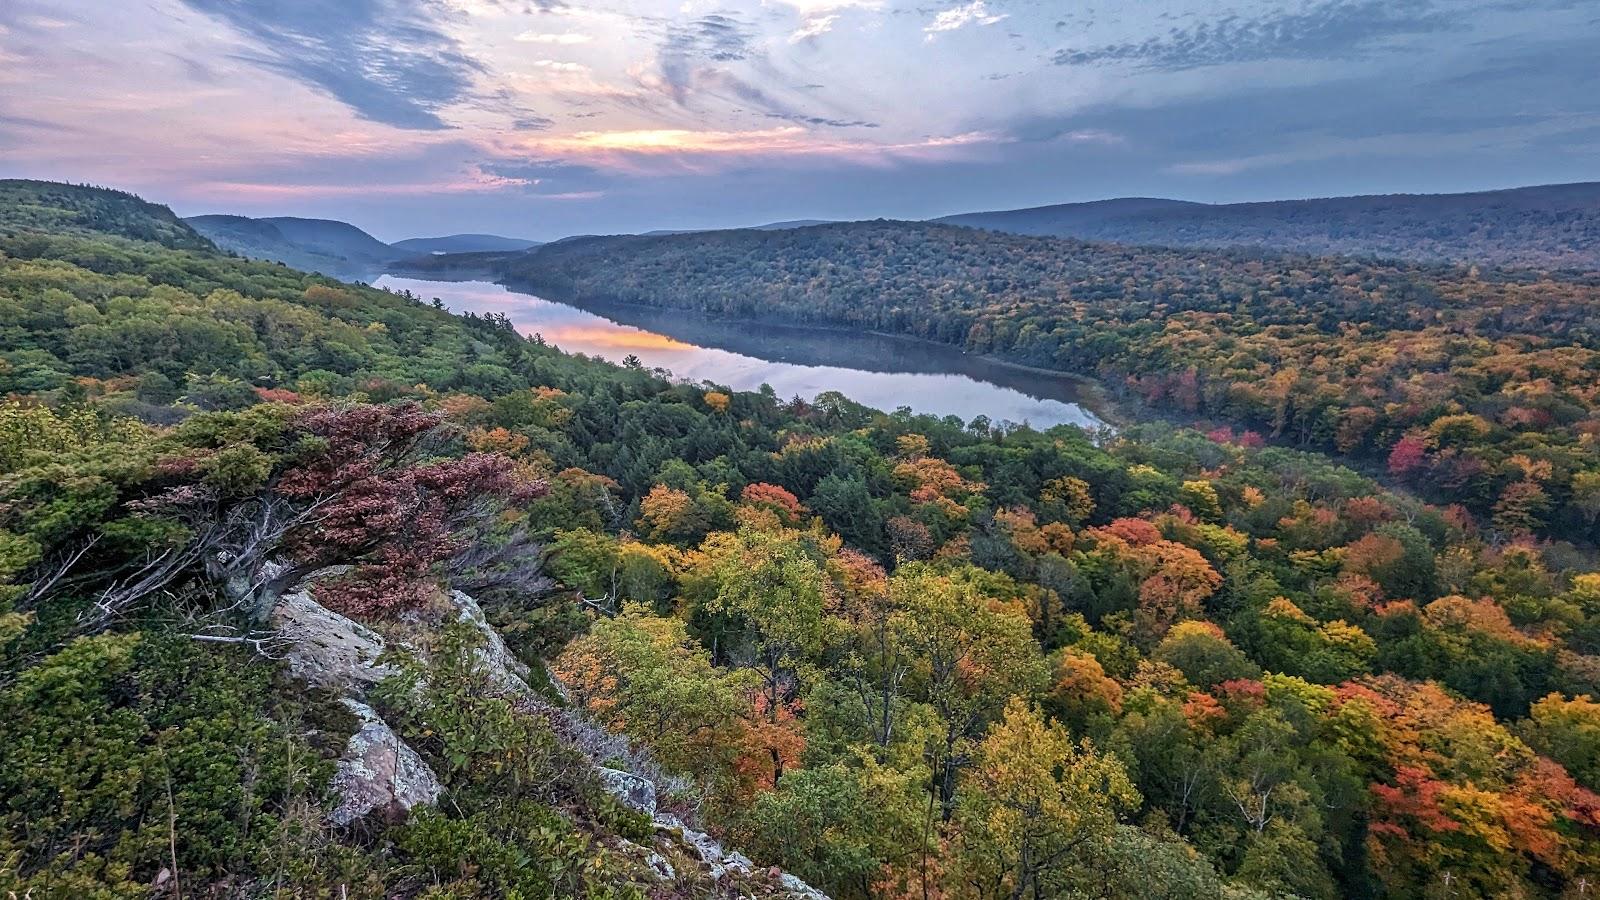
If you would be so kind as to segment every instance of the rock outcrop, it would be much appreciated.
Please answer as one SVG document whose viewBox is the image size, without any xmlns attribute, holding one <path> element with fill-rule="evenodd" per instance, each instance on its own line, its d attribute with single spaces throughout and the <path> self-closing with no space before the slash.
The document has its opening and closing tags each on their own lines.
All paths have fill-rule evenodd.
<svg viewBox="0 0 1600 900">
<path fill-rule="evenodd" d="M 595 771 L 605 789 L 626 805 L 638 811 L 654 817 L 657 812 L 657 793 L 655 785 L 648 780 L 633 773 L 606 767 L 598 766 Z"/>
<path fill-rule="evenodd" d="M 391 668 L 375 663 L 385 646 L 385 640 L 372 630 L 319 604 L 312 596 L 308 586 L 301 586 L 281 596 L 270 615 L 270 624 L 287 646 L 285 658 L 292 674 L 305 682 L 354 696 L 364 695 L 365 690 L 394 672 Z"/>
<path fill-rule="evenodd" d="M 757 865 L 661 807 L 663 797 L 683 790 L 680 781 L 659 771 L 645 752 L 572 711 L 551 703 L 527 686 L 528 667 L 514 655 L 471 596 L 455 590 L 441 615 L 475 626 L 485 638 L 474 651 L 494 691 L 516 698 L 518 707 L 549 718 L 562 738 L 590 760 L 600 784 L 623 804 L 652 818 L 655 836 L 648 846 L 615 839 L 619 847 L 672 896 L 774 897 L 795 900 L 827 900 L 826 896 L 792 875 Z M 317 603 L 307 581 L 279 595 L 270 615 L 292 674 L 308 683 L 336 691 L 360 723 L 338 762 L 333 787 L 338 800 L 327 820 L 343 828 L 370 817 L 396 820 L 417 806 L 436 803 L 444 788 L 425 762 L 366 701 L 367 691 L 396 670 L 377 661 L 391 642 L 377 632 Z M 438 625 L 438 611 L 406 618 L 393 643 L 425 658 L 428 650 L 415 637 Z"/>
<path fill-rule="evenodd" d="M 532 693 L 527 684 L 528 667 L 512 653 L 502 637 L 487 621 L 478 603 L 470 596 L 460 591 L 453 591 L 450 596 L 451 605 L 460 621 L 473 625 L 482 633 L 485 641 L 474 651 L 496 691 L 515 696 L 526 696 Z"/>
<path fill-rule="evenodd" d="M 331 824 L 344 827 L 375 813 L 387 819 L 399 819 L 416 806 L 435 802 L 443 790 L 435 775 L 417 753 L 403 741 L 371 707 L 357 700 L 346 698 L 341 702 L 356 715 L 362 726 L 350 737 L 338 763 L 332 786 L 340 802 L 327 816 Z"/>
</svg>

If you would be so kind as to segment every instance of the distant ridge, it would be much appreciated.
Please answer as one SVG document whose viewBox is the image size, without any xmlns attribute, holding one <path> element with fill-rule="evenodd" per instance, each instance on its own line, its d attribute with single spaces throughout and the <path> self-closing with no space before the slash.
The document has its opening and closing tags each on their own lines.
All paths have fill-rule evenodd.
<svg viewBox="0 0 1600 900">
<path fill-rule="evenodd" d="M 390 245 L 393 249 L 410 254 L 460 253 L 483 252 L 502 252 L 526 250 L 539 246 L 543 242 L 494 235 L 469 233 L 435 237 L 424 237 L 401 240 Z"/>
<path fill-rule="evenodd" d="M 1064 230 L 1126 216 L 1139 216 L 1191 208 L 1208 208 L 1205 203 L 1157 198 L 1129 197 L 1083 202 L 1048 205 L 1011 210 L 958 214 L 929 220 L 937 223 L 989 228 L 1010 233 L 1051 236 L 1067 236 Z"/>
<path fill-rule="evenodd" d="M 700 233 L 729 230 L 743 230 L 776 231 L 810 227 L 819 225 L 834 224 L 836 220 L 810 219 L 797 219 L 769 223 L 752 226 L 742 226 L 735 228 L 723 229 L 719 228 L 705 229 L 659 229 L 640 233 L 644 236 L 653 236 Z"/>
<path fill-rule="evenodd" d="M 782 230 L 809 227 L 827 224 L 832 224 L 834 220 L 814 219 L 796 219 L 769 223 L 752 227 L 756 230 Z"/>
<path fill-rule="evenodd" d="M 540 246 L 540 242 L 487 234 L 465 234 L 405 239 L 391 245 L 383 242 L 356 226 L 339 220 L 295 217 L 254 218 L 236 215 L 200 215 L 183 220 L 222 248 L 242 256 L 280 262 L 290 267 L 364 281 L 394 263 L 418 257 L 447 253 L 517 252 Z"/>
<path fill-rule="evenodd" d="M 1259 247 L 1323 255 L 1336 254 L 1430 262 L 1472 263 L 1600 270 L 1600 181 L 1451 194 L 1393 194 L 1227 204 L 1207 204 L 1155 198 L 1130 198 L 952 215 L 931 221 L 1019 234 L 1071 237 L 1120 243 L 1178 247 Z"/>
<path fill-rule="evenodd" d="M 183 220 L 224 249 L 245 257 L 279 262 L 294 268 L 342 277 L 359 279 L 385 264 L 405 255 L 349 223 L 334 220 L 291 217 L 254 218 L 235 215 L 202 215 Z"/>
</svg>

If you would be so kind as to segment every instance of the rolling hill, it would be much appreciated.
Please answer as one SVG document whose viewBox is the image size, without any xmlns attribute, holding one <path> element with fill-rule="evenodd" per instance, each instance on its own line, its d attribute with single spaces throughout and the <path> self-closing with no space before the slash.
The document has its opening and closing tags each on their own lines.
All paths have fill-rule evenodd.
<svg viewBox="0 0 1600 900">
<path fill-rule="evenodd" d="M 469 233 L 435 237 L 404 239 L 391 245 L 394 249 L 410 254 L 466 253 L 476 252 L 501 252 L 526 250 L 539 246 L 543 242 L 485 234 L 473 234 Z"/>
<path fill-rule="evenodd" d="M 1090 375 L 1154 407 L 1252 429 L 1284 442 L 1338 452 L 1394 471 L 1432 497 L 1492 516 L 1516 470 L 1480 461 L 1511 457 L 1530 427 L 1552 446 L 1578 446 L 1600 416 L 1592 385 L 1600 364 L 1600 275 L 1504 267 L 1439 265 L 1239 249 L 1171 248 L 1016 235 L 928 223 L 876 221 L 767 232 L 753 230 L 576 240 L 499 260 L 501 280 L 543 295 L 582 302 L 599 299 L 763 321 L 776 319 L 909 335 L 1032 366 Z M 1458 423 L 1464 415 L 1471 437 L 1426 467 L 1406 461 L 1412 445 Z M 1563 496 L 1549 501 L 1573 533 L 1596 524 Z M 1573 459 L 1560 463 L 1575 472 L 1591 464 Z"/>
<path fill-rule="evenodd" d="M 0 234 L 9 235 L 24 231 L 77 236 L 113 236 L 156 243 L 171 249 L 188 250 L 213 250 L 212 243 L 178 217 L 166 206 L 148 202 L 130 193 L 104 188 L 20 179 L 0 180 Z"/>
<path fill-rule="evenodd" d="M 536 248 L 540 242 L 485 234 L 465 234 L 407 239 L 388 245 L 354 225 L 338 220 L 292 217 L 253 218 L 235 215 L 200 215 L 183 220 L 224 249 L 246 257 L 274 261 L 296 268 L 356 280 L 365 280 L 402 259 L 445 253 L 512 252 Z"/>
<path fill-rule="evenodd" d="M 255 218 L 233 215 L 203 215 L 185 219 L 187 223 L 224 249 L 245 257 L 280 262 L 293 268 L 350 278 L 358 278 L 404 255 L 351 224 L 332 220 L 287 217 Z"/>
<path fill-rule="evenodd" d="M 1600 183 L 1575 183 L 1470 193 L 1377 195 L 1216 205 L 1150 198 L 1131 198 L 945 216 L 935 222 L 1013 233 L 1172 247 L 1259 247 L 1322 255 L 1335 254 L 1429 262 L 1446 262 L 1600 270 Z"/>
</svg>

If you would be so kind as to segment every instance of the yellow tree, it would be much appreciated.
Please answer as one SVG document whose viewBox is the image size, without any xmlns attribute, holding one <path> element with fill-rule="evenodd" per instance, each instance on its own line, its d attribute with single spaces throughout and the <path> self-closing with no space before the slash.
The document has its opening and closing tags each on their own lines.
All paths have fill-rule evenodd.
<svg viewBox="0 0 1600 900">
<path fill-rule="evenodd" d="M 1015 697 L 976 750 L 974 765 L 965 783 L 958 809 L 957 857 L 950 894 L 978 898 L 1038 898 L 1067 896 L 1087 874 L 1078 862 L 1114 841 L 1118 815 L 1134 808 L 1141 801 L 1122 764 L 1113 756 L 1096 751 L 1088 740 L 1076 745 L 1063 725 L 1045 722 L 1039 712 Z"/>
<path fill-rule="evenodd" d="M 939 716 L 943 732 L 929 752 L 945 819 L 953 812 L 957 773 L 969 760 L 971 746 L 986 725 L 1014 695 L 1031 694 L 1042 686 L 1046 675 L 1043 659 L 1031 633 L 1032 623 L 1021 604 L 999 600 L 983 594 L 975 580 L 954 577 L 923 564 L 903 565 L 889 582 L 894 610 L 891 626 L 895 641 L 912 665 L 911 680 L 917 698 L 931 706 Z"/>
</svg>

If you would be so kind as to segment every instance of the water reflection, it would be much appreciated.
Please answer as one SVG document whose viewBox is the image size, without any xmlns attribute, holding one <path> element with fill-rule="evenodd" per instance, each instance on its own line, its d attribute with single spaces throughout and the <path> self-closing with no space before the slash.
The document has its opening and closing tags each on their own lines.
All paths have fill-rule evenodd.
<svg viewBox="0 0 1600 900">
<path fill-rule="evenodd" d="M 1100 420 L 1077 403 L 1079 384 L 1068 377 L 1019 369 L 965 354 L 956 348 L 885 335 L 715 319 L 679 311 L 587 302 L 582 309 L 481 281 L 435 281 L 385 275 L 373 282 L 378 286 L 441 300 L 451 311 L 505 314 L 523 334 L 539 334 L 562 349 L 619 362 L 631 354 L 646 366 L 670 370 L 677 377 L 695 381 L 707 380 L 739 390 L 754 390 L 768 383 L 780 397 L 811 397 L 833 390 L 869 406 L 890 411 L 904 405 L 920 413 L 958 416 L 966 422 L 981 414 L 993 421 L 1027 422 L 1039 429 L 1059 424 L 1100 425 Z"/>
</svg>

